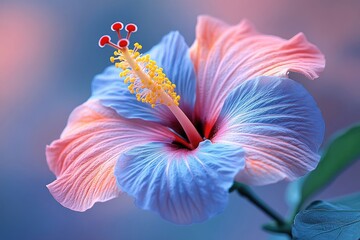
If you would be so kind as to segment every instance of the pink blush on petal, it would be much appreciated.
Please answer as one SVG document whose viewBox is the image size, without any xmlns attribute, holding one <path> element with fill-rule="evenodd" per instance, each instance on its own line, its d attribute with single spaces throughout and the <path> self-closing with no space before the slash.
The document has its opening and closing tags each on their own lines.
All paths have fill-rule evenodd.
<svg viewBox="0 0 360 240">
<path fill-rule="evenodd" d="M 155 123 L 146 122 L 142 120 L 130 120 L 122 118 L 116 114 L 114 110 L 104 107 L 97 101 L 88 101 L 74 110 L 69 119 L 68 124 L 60 138 L 49 145 L 46 149 L 46 154 L 49 167 L 58 178 L 47 186 L 56 200 L 64 206 L 75 211 L 84 211 L 93 206 L 95 202 L 101 202 L 109 200 L 118 196 L 120 192 L 116 184 L 114 173 L 114 167 L 120 155 L 124 152 L 136 146 L 152 142 L 166 142 L 171 143 L 174 139 L 174 134 L 167 128 Z"/>
<path fill-rule="evenodd" d="M 234 26 L 230 26 L 216 19 L 206 16 L 201 16 L 198 20 L 198 24 L 196 30 L 196 41 L 190 49 L 190 53 L 194 64 L 197 79 L 196 83 L 197 92 L 195 108 L 196 117 L 207 124 L 206 129 L 212 129 L 214 123 L 217 119 L 225 100 L 230 93 L 232 91 L 245 81 L 258 76 L 271 76 L 286 77 L 289 71 L 293 71 L 301 73 L 311 79 L 315 79 L 325 66 L 325 59 L 321 52 L 312 44 L 308 42 L 303 34 L 301 33 L 288 40 L 273 36 L 261 34 L 257 32 L 249 21 L 245 20 L 239 24 Z"/>
</svg>

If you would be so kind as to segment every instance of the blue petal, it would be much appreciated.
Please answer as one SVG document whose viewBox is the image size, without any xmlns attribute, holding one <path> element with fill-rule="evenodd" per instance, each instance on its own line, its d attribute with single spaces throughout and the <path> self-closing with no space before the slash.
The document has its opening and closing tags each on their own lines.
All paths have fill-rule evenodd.
<svg viewBox="0 0 360 240">
<path fill-rule="evenodd" d="M 185 112 L 189 114 L 193 111 L 194 107 L 196 94 L 195 92 L 196 90 L 195 73 L 193 64 L 190 58 L 189 49 L 182 35 L 178 32 L 171 32 L 163 38 L 161 42 L 157 45 L 152 48 L 149 52 L 150 56 L 158 63 L 158 65 L 164 69 L 164 72 L 173 83 L 176 84 L 176 91 L 181 97 L 180 102 L 180 106 Z"/>
<path fill-rule="evenodd" d="M 236 173 L 244 167 L 244 154 L 242 149 L 238 147 L 221 143 L 211 143 L 208 139 L 199 145 L 197 149 L 193 150 L 179 149 L 174 146 L 168 145 L 161 143 L 151 143 L 140 147 L 136 147 L 120 157 L 115 168 L 115 174 L 120 189 L 125 192 L 134 197 L 136 205 L 141 208 L 156 211 L 164 218 L 178 224 L 189 224 L 203 221 L 219 213 L 225 208 L 228 198 L 228 190 L 231 186 L 234 180 Z"/>
<path fill-rule="evenodd" d="M 128 85 L 123 83 L 123 79 L 119 77 L 120 70 L 114 67 L 109 67 L 103 73 L 96 76 L 92 84 L 92 95 L 91 99 L 100 99 L 104 106 L 113 108 L 120 115 L 127 118 L 140 118 L 147 120 L 170 124 L 174 119 L 172 113 L 164 106 L 158 106 L 153 109 L 149 104 L 145 104 L 137 101 L 135 96 L 128 91 Z M 177 93 L 181 96 L 180 107 L 188 113 L 192 112 L 195 99 L 195 80 L 193 67 L 189 57 L 188 48 L 182 36 L 178 32 L 173 32 L 165 36 L 162 41 L 149 52 L 152 59 L 156 61 L 160 67 L 164 68 L 164 71 L 172 82 L 177 85 L 176 89 Z"/>
<path fill-rule="evenodd" d="M 246 155 L 246 168 L 237 175 L 236 179 L 249 184 L 260 185 L 272 183 L 284 179 L 294 180 L 315 168 L 320 158 L 318 152 L 324 136 L 324 122 L 320 111 L 311 95 L 298 83 L 290 79 L 262 76 L 245 82 L 233 91 L 226 99 L 217 124 L 218 131 L 215 139 L 235 144 L 244 148 Z"/>
<path fill-rule="evenodd" d="M 162 108 L 153 109 L 146 104 L 137 101 L 135 96 L 128 91 L 128 85 L 124 83 L 122 78 L 119 77 L 120 69 L 111 66 L 106 69 L 103 73 L 96 76 L 95 77 L 92 84 L 92 95 L 90 99 L 99 99 L 102 105 L 104 106 L 113 108 L 119 115 L 128 118 L 139 118 L 150 121 L 161 122 L 161 116 L 158 111 L 164 109 Z"/>
</svg>

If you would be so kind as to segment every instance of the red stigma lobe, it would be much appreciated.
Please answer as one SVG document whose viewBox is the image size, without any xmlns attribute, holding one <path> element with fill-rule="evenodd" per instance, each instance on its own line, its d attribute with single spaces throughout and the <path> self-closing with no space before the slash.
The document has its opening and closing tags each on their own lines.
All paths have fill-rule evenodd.
<svg viewBox="0 0 360 240">
<path fill-rule="evenodd" d="M 116 22 L 111 25 L 111 29 L 114 31 L 118 31 L 122 30 L 124 25 L 120 22 Z"/>
<path fill-rule="evenodd" d="M 136 32 L 137 30 L 137 26 L 135 24 L 131 23 L 129 24 L 127 24 L 125 28 L 126 31 L 128 32 L 126 38 L 129 39 L 131 35 L 131 33 Z"/>
<path fill-rule="evenodd" d="M 129 46 L 129 41 L 130 40 L 126 39 L 122 38 L 124 39 L 120 39 L 118 43 L 118 45 L 120 48 L 124 48 Z"/>
<path fill-rule="evenodd" d="M 106 35 L 102 36 L 99 40 L 99 46 L 103 48 L 103 47 L 111 42 L 111 40 L 110 36 Z"/>
<path fill-rule="evenodd" d="M 124 26 L 123 23 L 119 22 L 116 22 L 111 25 L 111 29 L 117 33 L 118 37 L 118 39 L 121 39 L 121 35 L 120 30 L 122 30 Z"/>
<path fill-rule="evenodd" d="M 129 23 L 131 24 L 127 24 L 125 28 L 127 32 L 136 32 L 137 30 L 137 26 L 135 24 Z"/>
<path fill-rule="evenodd" d="M 122 38 L 121 35 L 120 31 L 124 28 L 124 24 L 120 22 L 116 22 L 111 25 L 111 30 L 116 32 L 118 36 L 119 41 L 118 41 L 117 45 L 111 42 L 111 40 L 110 36 L 106 35 L 102 36 L 99 41 L 99 46 L 101 47 L 105 47 L 103 46 L 108 45 L 116 49 L 121 50 L 128 47 L 130 43 L 129 41 L 131 34 L 132 33 L 137 31 L 137 27 L 136 25 L 132 23 L 128 24 L 125 27 L 126 32 L 127 30 L 127 34 L 126 38 Z"/>
</svg>

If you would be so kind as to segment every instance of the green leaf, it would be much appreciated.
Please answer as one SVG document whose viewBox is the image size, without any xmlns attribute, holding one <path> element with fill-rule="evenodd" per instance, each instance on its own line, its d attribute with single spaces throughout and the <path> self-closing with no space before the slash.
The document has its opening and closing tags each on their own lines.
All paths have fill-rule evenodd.
<svg viewBox="0 0 360 240">
<path fill-rule="evenodd" d="M 305 202 L 314 194 L 321 190 L 327 185 L 339 174 L 347 167 L 360 157 L 360 123 L 359 123 L 336 135 L 325 150 L 321 159 L 316 169 L 301 179 L 291 184 L 290 185 L 288 191 L 288 199 L 294 210 L 293 218 Z"/>
<path fill-rule="evenodd" d="M 272 223 L 264 224 L 262 227 L 263 230 L 274 233 L 287 233 L 291 232 L 291 226 L 290 224 L 280 225 L 276 224 L 278 223 L 270 222 Z"/>
<path fill-rule="evenodd" d="M 348 240 L 355 240 L 360 239 L 360 193 L 356 194 L 334 202 L 316 201 L 310 204 L 306 209 L 299 212 L 296 216 L 292 231 L 293 239 L 331 240 L 335 239 Z"/>
</svg>

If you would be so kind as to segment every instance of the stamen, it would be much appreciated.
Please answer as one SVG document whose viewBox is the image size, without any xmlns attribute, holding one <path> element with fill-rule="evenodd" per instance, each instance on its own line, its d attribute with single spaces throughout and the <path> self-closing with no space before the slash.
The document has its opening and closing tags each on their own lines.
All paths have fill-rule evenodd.
<svg viewBox="0 0 360 240">
<path fill-rule="evenodd" d="M 162 68 L 160 68 L 154 60 L 151 60 L 149 54 L 142 55 L 137 51 L 143 48 L 139 43 L 135 43 L 133 49 L 128 49 L 131 33 L 138 31 L 136 24 L 130 24 L 126 25 L 125 29 L 128 33 L 126 38 L 120 38 L 120 31 L 123 27 L 122 23 L 117 22 L 112 25 L 112 29 L 117 32 L 120 39 L 116 45 L 111 42 L 111 38 L 106 35 L 100 38 L 99 45 L 101 47 L 108 45 L 116 49 L 114 56 L 110 57 L 110 61 L 116 65 L 114 66 L 123 70 L 120 74 L 120 78 L 124 78 L 124 84 L 129 84 L 128 87 L 130 93 L 135 95 L 137 100 L 146 103 L 150 104 L 152 108 L 158 105 L 166 105 L 175 116 L 183 128 L 190 142 L 186 146 L 190 148 L 196 148 L 202 139 L 198 132 L 182 110 L 178 107 L 180 98 L 175 91 L 176 85 L 171 82 L 166 76 Z"/>
<path fill-rule="evenodd" d="M 174 90 L 176 86 L 169 80 L 163 72 L 163 69 L 157 66 L 155 61 L 151 60 L 149 55 L 142 56 L 136 51 L 124 48 L 119 52 L 119 57 L 117 58 L 119 62 L 116 66 L 124 70 L 120 73 L 120 77 L 125 77 L 124 83 L 130 83 L 129 87 L 129 91 L 134 94 L 136 93 L 137 100 L 145 103 L 149 103 L 153 108 L 160 103 L 168 106 L 179 105 L 180 96 L 178 96 Z M 141 47 L 141 45 L 137 44 L 137 48 Z"/>
</svg>

